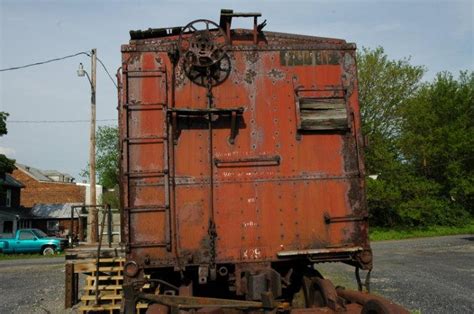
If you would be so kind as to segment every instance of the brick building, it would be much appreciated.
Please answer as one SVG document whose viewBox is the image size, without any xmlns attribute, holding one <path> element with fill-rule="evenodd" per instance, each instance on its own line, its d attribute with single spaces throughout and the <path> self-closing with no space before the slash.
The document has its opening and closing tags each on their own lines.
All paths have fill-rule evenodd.
<svg viewBox="0 0 474 314">
<path fill-rule="evenodd" d="M 84 186 L 76 185 L 70 175 L 64 174 L 61 176 L 56 173 L 50 177 L 45 174 L 51 173 L 51 171 L 42 171 L 38 169 L 17 163 L 16 165 L 17 169 L 12 173 L 12 177 L 23 183 L 24 187 L 22 190 L 21 201 L 20 205 L 26 207 L 32 207 L 36 204 L 53 204 L 76 203 L 84 203 L 86 195 L 85 188 Z"/>
<path fill-rule="evenodd" d="M 11 192 L 11 198 L 19 202 L 17 208 L 1 212 L 0 221 L 15 218 L 19 223 L 17 224 L 19 229 L 28 227 L 40 229 L 48 234 L 64 236 L 68 235 L 71 231 L 75 235 L 81 234 L 78 238 L 83 238 L 87 236 L 86 228 L 90 226 L 87 220 L 87 210 L 80 208 L 76 208 L 71 227 L 71 212 L 73 206 L 85 205 L 90 204 L 90 184 L 84 183 L 75 183 L 73 177 L 67 174 L 54 170 L 42 170 L 22 164 L 16 163 L 17 168 L 11 175 L 11 181 L 18 182 L 21 186 L 21 197 L 16 197 L 16 193 Z M 97 203 L 100 204 L 102 193 L 102 186 L 97 184 L 96 189 Z M 7 230 L 14 229 L 9 227 L 7 222 Z M 114 236 L 119 232 L 114 231 Z M 17 188 L 19 194 L 20 187 Z M 20 212 L 25 213 L 20 215 Z"/>
</svg>

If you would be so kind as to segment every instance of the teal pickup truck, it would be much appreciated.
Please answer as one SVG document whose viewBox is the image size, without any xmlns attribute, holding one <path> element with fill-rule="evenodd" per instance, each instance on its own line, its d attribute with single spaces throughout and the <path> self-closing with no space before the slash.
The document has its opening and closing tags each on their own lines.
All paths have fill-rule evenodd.
<svg viewBox="0 0 474 314">
<path fill-rule="evenodd" d="M 38 229 L 24 229 L 20 230 L 17 230 L 14 238 L 0 238 L 0 253 L 40 253 L 44 255 L 51 255 L 64 249 L 67 244 L 67 240 L 65 239 L 50 237 L 42 231 Z"/>
</svg>

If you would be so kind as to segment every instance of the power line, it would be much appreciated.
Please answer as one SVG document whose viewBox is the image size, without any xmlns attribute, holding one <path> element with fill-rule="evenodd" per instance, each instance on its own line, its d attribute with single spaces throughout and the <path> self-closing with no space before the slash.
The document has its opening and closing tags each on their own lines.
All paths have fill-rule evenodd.
<svg viewBox="0 0 474 314">
<path fill-rule="evenodd" d="M 116 83 L 113 78 L 109 72 L 107 68 L 100 58 L 96 56 L 96 58 L 99 62 L 112 82 L 117 89 L 118 87 Z M 88 56 L 91 57 L 91 55 L 87 53 Z"/>
<path fill-rule="evenodd" d="M 110 79 L 116 88 L 118 88 L 117 84 L 110 74 L 108 70 L 102 61 L 102 60 L 97 57 L 96 57 L 99 62 L 102 66 Z"/>
<path fill-rule="evenodd" d="M 7 123 L 22 123 L 27 124 L 25 123 L 40 124 L 44 124 L 65 123 L 90 123 L 90 120 L 8 120 Z M 117 119 L 98 119 L 97 122 L 103 122 L 118 121 Z"/>
<path fill-rule="evenodd" d="M 12 67 L 3 69 L 0 69 L 0 73 L 1 72 L 16 70 L 22 69 L 26 68 L 45 64 L 55 62 L 74 57 L 78 56 L 83 54 L 88 56 L 91 57 L 90 53 L 86 52 L 80 52 L 75 54 L 69 55 L 62 57 L 55 58 L 44 61 L 29 64 L 21 66 Z M 105 65 L 101 59 L 97 58 L 97 59 L 114 85 L 117 89 L 119 87 L 118 86 Z"/>
<path fill-rule="evenodd" d="M 21 66 L 12 67 L 3 69 L 0 69 L 0 72 L 16 70 L 22 69 L 35 66 L 41 65 L 53 62 L 59 61 L 70 58 L 78 56 L 84 54 L 90 56 L 87 52 L 80 52 L 75 54 L 69 55 L 62 57 L 55 58 L 44 61 L 33 63 Z"/>
</svg>

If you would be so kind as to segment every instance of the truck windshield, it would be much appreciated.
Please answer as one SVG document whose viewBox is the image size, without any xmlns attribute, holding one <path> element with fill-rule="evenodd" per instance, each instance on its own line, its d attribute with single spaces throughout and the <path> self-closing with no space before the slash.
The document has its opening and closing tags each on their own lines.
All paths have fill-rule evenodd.
<svg viewBox="0 0 474 314">
<path fill-rule="evenodd" d="M 43 238 L 47 237 L 47 234 L 46 234 L 42 231 L 38 229 L 33 229 L 32 232 L 39 238 Z"/>
</svg>

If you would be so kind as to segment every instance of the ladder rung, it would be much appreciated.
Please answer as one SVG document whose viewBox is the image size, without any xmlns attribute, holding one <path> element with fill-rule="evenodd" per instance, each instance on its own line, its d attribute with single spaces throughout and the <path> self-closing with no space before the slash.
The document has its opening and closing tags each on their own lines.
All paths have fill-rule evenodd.
<svg viewBox="0 0 474 314">
<path fill-rule="evenodd" d="M 229 115 L 235 112 L 237 114 L 242 114 L 244 111 L 244 107 L 224 108 L 185 108 L 175 107 L 173 108 L 168 108 L 167 111 L 168 114 L 176 113 L 178 115 L 189 115 L 194 116 L 199 115 L 216 114 L 225 115 Z"/>
<path fill-rule="evenodd" d="M 129 110 L 162 110 L 168 105 L 165 103 L 146 103 L 144 104 L 138 103 L 136 104 L 125 104 L 124 107 Z"/>
<path fill-rule="evenodd" d="M 143 72 L 136 72 L 128 75 L 128 78 L 135 78 L 152 77 L 162 77 L 166 76 L 162 73 L 164 72 L 156 71 L 151 71 L 145 72 L 141 71 Z"/>
<path fill-rule="evenodd" d="M 124 175 L 129 177 L 130 178 L 137 178 L 156 177 L 162 177 L 167 175 L 168 173 L 168 171 L 135 171 L 131 172 L 128 172 L 124 173 Z"/>
<path fill-rule="evenodd" d="M 124 138 L 124 141 L 129 143 L 130 144 L 145 144 L 162 143 L 166 141 L 167 141 L 168 138 L 164 136 L 152 136 L 148 137 L 135 137 L 137 138 L 130 137 Z"/>
<path fill-rule="evenodd" d="M 149 69 L 131 70 L 127 70 L 129 69 L 122 71 L 125 73 L 129 73 L 127 74 L 134 73 L 152 73 L 157 72 L 162 73 L 166 73 L 166 68 L 164 67 L 159 67 L 155 69 Z"/>
<path fill-rule="evenodd" d="M 137 206 L 125 208 L 126 211 L 127 209 L 130 213 L 149 212 L 165 212 L 170 207 L 167 205 L 145 205 L 141 206 Z"/>
<path fill-rule="evenodd" d="M 139 248 L 158 247 L 167 247 L 168 245 L 168 244 L 164 242 L 145 241 L 143 242 L 132 242 L 125 245 L 131 248 Z"/>
</svg>

